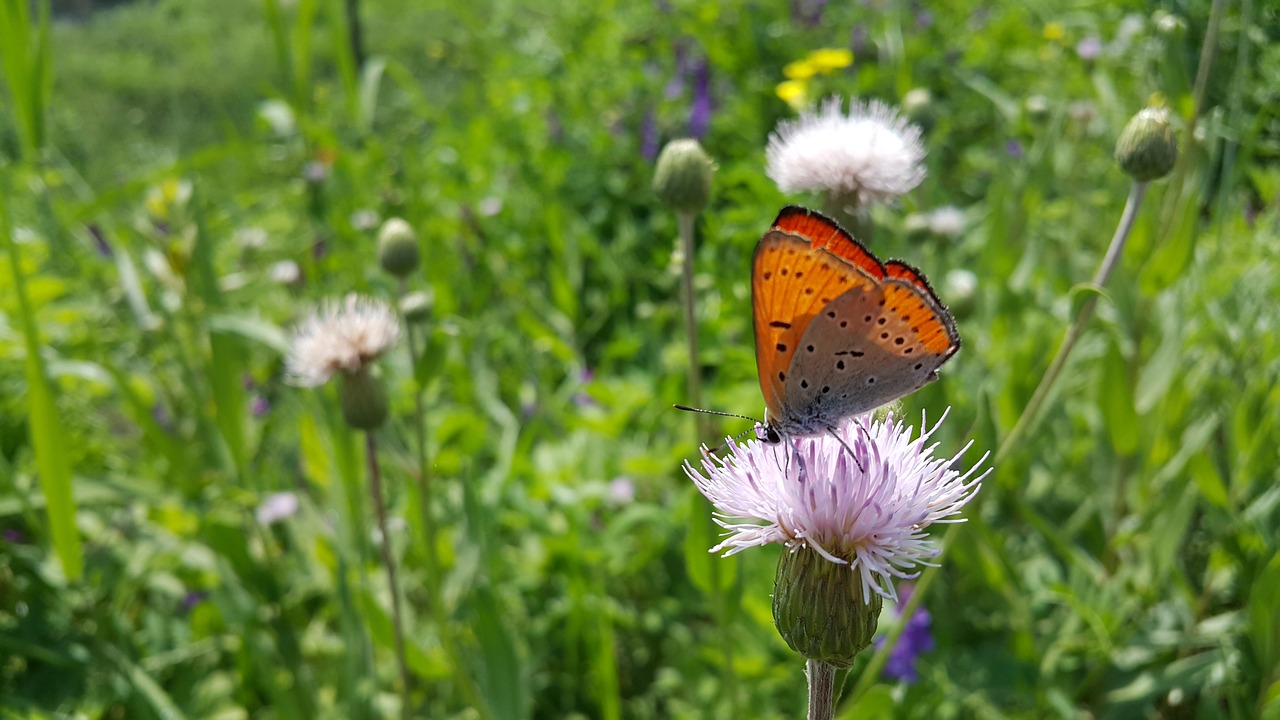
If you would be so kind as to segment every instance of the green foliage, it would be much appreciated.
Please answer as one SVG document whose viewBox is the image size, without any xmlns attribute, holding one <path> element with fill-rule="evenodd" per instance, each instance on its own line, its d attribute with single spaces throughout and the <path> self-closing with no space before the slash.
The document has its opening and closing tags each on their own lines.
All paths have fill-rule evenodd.
<svg viewBox="0 0 1280 720">
<path fill-rule="evenodd" d="M 905 258 L 938 281 L 959 267 L 980 278 L 971 313 L 959 320 L 964 347 L 937 382 L 904 400 L 906 417 L 952 411 L 935 438 L 944 450 L 995 450 L 1013 427 L 1057 348 L 1114 229 L 1129 186 L 1111 158 L 1118 132 L 1153 93 L 1164 93 L 1180 131 L 1182 170 L 1152 185 L 1128 248 L 1034 429 L 986 481 L 926 598 L 936 642 L 911 685 L 886 678 L 839 709 L 841 717 L 1276 717 L 1280 712 L 1279 564 L 1280 324 L 1280 165 L 1274 12 L 1255 3 L 1229 7 L 1194 139 L 1184 134 L 1209 11 L 1197 4 L 956 3 L 918 11 L 905 4 L 830 3 L 816 26 L 777 3 L 370 2 L 360 5 L 368 62 L 357 68 L 343 1 L 157 0 L 47 24 L 0 0 L 5 112 L 0 118 L 0 163 L 9 215 L 0 312 L 0 708 L 21 717 L 394 717 L 400 702 L 390 608 L 358 437 L 343 424 L 336 385 L 308 391 L 285 382 L 286 330 L 320 301 L 356 291 L 394 301 L 403 290 L 377 263 L 379 221 L 401 216 L 417 231 L 422 262 L 403 287 L 431 294 L 415 357 L 399 345 L 380 362 L 391 411 L 378 437 L 408 620 L 409 702 L 420 717 L 799 718 L 804 704 L 803 665 L 773 629 L 770 596 L 778 549 L 708 558 L 716 533 L 679 464 L 749 423 L 723 419 L 708 438 L 671 407 L 688 387 L 674 216 L 652 195 L 653 151 L 688 132 L 697 63 L 707 61 L 713 110 L 702 144 L 717 166 L 693 264 L 706 404 L 749 414 L 758 407 L 747 279 L 753 245 L 786 199 L 763 174 L 763 143 L 790 108 L 774 93 L 785 66 L 819 47 L 854 47 L 854 65 L 822 79 L 828 91 L 892 101 L 924 87 L 929 179 L 896 207 L 876 209 L 876 252 Z M 959 205 L 971 224 L 955 238 L 908 239 L 905 214 Z M 274 492 L 299 498 L 295 514 L 267 524 L 254 515 Z M 425 406 L 428 472 L 421 475 L 414 422 L 417 391 Z M 1104 49 L 1090 60 L 1075 47 L 1092 35 Z M 83 541 L 83 578 L 67 547 Z M 868 664 L 865 652 L 849 672 L 848 689 Z"/>
</svg>

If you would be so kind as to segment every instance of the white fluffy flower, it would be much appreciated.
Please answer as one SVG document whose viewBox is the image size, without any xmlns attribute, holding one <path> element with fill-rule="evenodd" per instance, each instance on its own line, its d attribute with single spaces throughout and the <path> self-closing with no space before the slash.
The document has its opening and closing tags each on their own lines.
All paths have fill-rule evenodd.
<svg viewBox="0 0 1280 720">
<path fill-rule="evenodd" d="M 351 294 L 340 302 L 327 304 L 305 320 L 296 328 L 286 363 L 289 376 L 294 384 L 310 387 L 323 385 L 338 372 L 355 373 L 392 346 L 399 336 L 399 321 L 389 306 L 380 301 Z"/>
<path fill-rule="evenodd" d="M 967 223 L 967 219 L 964 211 L 954 206 L 943 206 L 932 211 L 929 215 L 928 220 L 929 228 L 934 234 L 949 238 L 956 237 L 964 230 Z"/>
<path fill-rule="evenodd" d="M 793 550 L 809 547 L 826 559 L 860 574 L 865 602 L 873 591 L 886 598 L 896 599 L 892 578 L 915 578 L 914 567 L 938 555 L 940 550 L 924 533 L 931 523 L 963 521 L 955 517 L 976 492 L 988 471 L 973 477 L 986 455 L 964 474 L 954 469 L 968 445 L 952 458 L 934 458 L 935 444 L 925 445 L 941 421 L 912 440 L 912 429 L 889 415 L 884 421 L 874 420 L 870 414 L 850 419 L 835 432 L 808 436 L 787 436 L 775 444 L 753 439 L 745 443 L 729 440 L 729 453 L 723 459 L 704 453 L 701 472 L 686 462 L 685 471 L 717 510 L 716 522 L 729 531 L 725 540 L 710 550 L 730 555 L 747 548 L 777 542 Z"/>
<path fill-rule="evenodd" d="M 818 111 L 805 111 L 798 119 L 782 122 L 771 136 L 766 152 L 767 173 L 783 192 L 820 191 L 857 199 L 859 204 L 889 201 L 917 187 L 926 175 L 922 164 L 925 154 L 920 128 L 906 120 L 893 108 L 878 101 L 853 102 L 847 115 L 843 112 L 841 99 L 834 97 L 826 101 Z"/>
</svg>

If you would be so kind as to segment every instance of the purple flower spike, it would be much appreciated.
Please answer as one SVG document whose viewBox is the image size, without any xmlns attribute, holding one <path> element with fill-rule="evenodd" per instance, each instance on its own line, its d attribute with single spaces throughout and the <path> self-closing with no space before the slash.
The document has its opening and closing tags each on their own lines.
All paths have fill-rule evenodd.
<svg viewBox="0 0 1280 720">
<path fill-rule="evenodd" d="M 932 650 L 935 645 L 931 632 L 931 616 L 927 609 L 919 606 L 908 621 L 884 667 L 884 673 L 891 678 L 907 683 L 912 683 L 918 680 L 916 665 L 919 656 Z M 899 612 L 908 601 L 913 587 L 904 583 L 898 605 Z M 877 643 L 877 647 L 883 646 L 883 637 Z"/>
<path fill-rule="evenodd" d="M 641 152 L 646 161 L 652 163 L 656 158 L 660 149 L 660 142 L 655 113 L 651 108 L 646 112 L 641 125 Z"/>
<path fill-rule="evenodd" d="M 710 91 L 710 70 L 708 61 L 704 60 L 699 65 L 695 74 L 694 98 L 689 121 L 689 132 L 691 137 L 700 140 L 704 137 L 709 127 L 713 106 Z"/>
</svg>

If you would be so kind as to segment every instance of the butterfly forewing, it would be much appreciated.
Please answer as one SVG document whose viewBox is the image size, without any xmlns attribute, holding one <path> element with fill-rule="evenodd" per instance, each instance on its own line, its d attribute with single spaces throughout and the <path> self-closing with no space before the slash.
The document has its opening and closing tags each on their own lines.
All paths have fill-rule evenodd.
<svg viewBox="0 0 1280 720">
<path fill-rule="evenodd" d="M 808 240 L 775 230 L 766 234 L 758 244 L 753 261 L 753 305 L 757 360 L 762 392 L 771 417 L 782 417 L 787 391 L 787 372 L 804 331 L 821 310 L 834 299 L 856 288 L 863 290 L 875 288 L 875 281 L 853 265 L 826 251 L 815 251 Z"/>
</svg>

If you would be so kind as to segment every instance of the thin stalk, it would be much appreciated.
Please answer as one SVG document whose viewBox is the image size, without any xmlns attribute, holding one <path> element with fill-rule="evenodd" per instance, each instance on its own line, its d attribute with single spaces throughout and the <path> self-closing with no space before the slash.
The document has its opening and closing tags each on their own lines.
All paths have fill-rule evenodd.
<svg viewBox="0 0 1280 720">
<path fill-rule="evenodd" d="M 696 408 L 702 408 L 701 377 L 697 333 L 694 288 L 695 212 L 677 211 L 677 219 L 682 251 L 682 301 L 684 306 L 689 366 L 687 391 L 691 405 Z M 728 593 L 723 583 L 724 576 L 720 571 L 720 563 L 712 563 L 710 580 L 713 589 L 716 620 L 723 643 L 724 664 L 723 680 L 732 715 L 738 715 L 738 696 L 735 677 Z M 694 413 L 697 436 L 704 442 L 712 433 L 708 413 Z M 704 513 L 705 522 L 714 527 L 711 513 Z"/>
<path fill-rule="evenodd" d="M 834 716 L 834 680 L 836 668 L 832 665 L 808 658 L 806 665 L 806 673 L 808 680 L 808 720 L 832 720 Z"/>
<path fill-rule="evenodd" d="M 678 227 L 682 250 L 682 279 L 681 292 L 685 315 L 685 323 L 689 364 L 689 369 L 687 390 L 690 404 L 697 408 L 702 408 L 701 379 L 695 308 L 694 283 L 695 212 L 677 212 Z M 704 442 L 710 433 L 706 415 L 702 413 L 695 413 L 698 435 Z"/>
<path fill-rule="evenodd" d="M 404 627 L 396 565 L 391 549 L 389 532 L 381 483 L 379 464 L 377 460 L 375 434 L 369 430 L 366 434 L 366 450 L 371 489 L 381 538 L 379 544 L 388 579 L 392 601 L 393 625 L 397 660 L 402 686 L 401 715 L 404 720 L 409 720 L 412 716 L 410 701 L 411 679 L 406 658 L 404 635 Z"/>
<path fill-rule="evenodd" d="M 418 489 L 420 522 L 422 526 L 428 579 L 424 584 L 429 596 L 432 617 L 436 625 L 440 643 L 459 682 L 463 695 L 470 706 L 478 709 L 483 707 L 479 700 L 479 694 L 457 651 L 441 590 L 443 576 L 441 570 L 443 564 L 438 555 L 437 529 L 432 512 L 432 478 L 427 437 L 428 418 L 424 397 L 425 383 L 419 381 L 416 370 L 420 357 L 415 324 L 402 316 L 406 327 L 407 343 L 410 356 L 410 369 L 414 376 L 414 431 L 416 435 L 418 471 L 416 480 Z M 405 281 L 400 279 L 400 300 L 406 295 L 407 287 Z"/>
<path fill-rule="evenodd" d="M 1134 182 L 1118 225 L 1105 255 L 1092 281 L 1093 292 L 1082 305 L 1079 313 L 1068 329 L 1062 344 L 1014 427 L 998 448 L 992 464 L 998 466 L 1005 460 L 1032 426 L 1052 387 L 1061 373 L 1075 345 L 1083 334 L 1096 307 L 1100 291 L 1104 288 L 1120 258 L 1135 221 L 1147 187 L 1147 182 Z M 861 675 L 851 695 L 856 699 L 864 693 L 877 681 L 879 674 L 907 624 L 925 597 L 939 570 L 939 565 L 931 565 L 922 571 L 909 598 L 899 614 L 899 619 L 888 632 L 884 643 L 876 652 Z M 943 535 L 939 546 L 945 549 L 953 544 L 963 524 L 951 524 Z"/>
<path fill-rule="evenodd" d="M 1131 232 L 1147 188 L 1147 182 L 1135 182 L 1132 186 L 1118 226 L 1105 256 L 1092 281 L 1093 291 L 1085 300 L 1076 318 L 1069 328 L 1061 346 L 1013 428 L 1001 444 L 993 461 L 995 465 L 999 465 L 1032 427 L 1050 391 L 1063 370 L 1073 348 L 1084 333 L 1096 307 L 1100 291 L 1104 288 L 1122 253 L 1125 244 Z"/>
</svg>

